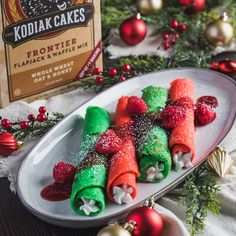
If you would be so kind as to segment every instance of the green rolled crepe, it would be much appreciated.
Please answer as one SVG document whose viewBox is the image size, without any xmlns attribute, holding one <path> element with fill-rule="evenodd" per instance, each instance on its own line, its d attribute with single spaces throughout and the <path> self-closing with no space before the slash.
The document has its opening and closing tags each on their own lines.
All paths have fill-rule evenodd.
<svg viewBox="0 0 236 236">
<path fill-rule="evenodd" d="M 168 148 L 168 138 L 167 134 L 165 130 L 157 126 L 151 125 L 153 126 L 148 128 L 145 132 L 143 132 L 142 136 L 138 141 L 138 151 L 139 163 L 140 179 L 144 181 L 151 182 L 158 182 L 165 178 L 169 174 L 171 167 L 172 160 L 170 152 Z M 142 98 L 148 106 L 148 114 L 162 109 L 165 107 L 168 97 L 168 90 L 160 87 L 152 86 L 147 86 L 143 91 Z"/>
<path fill-rule="evenodd" d="M 105 188 L 107 171 L 106 170 L 106 163 L 107 161 L 105 156 L 96 153 L 95 149 L 95 145 L 99 137 L 99 135 L 106 131 L 110 126 L 110 117 L 108 112 L 99 107 L 88 107 L 86 111 L 82 140 L 79 153 L 78 154 L 78 163 L 77 170 L 72 187 L 71 200 L 71 205 L 75 212 L 80 215 L 91 216 L 95 216 L 101 213 L 105 208 Z"/>
<path fill-rule="evenodd" d="M 86 111 L 85 119 L 84 123 L 83 136 L 87 135 L 96 134 L 100 134 L 106 131 L 110 126 L 110 117 L 109 113 L 105 110 L 99 107 L 94 106 L 92 107 L 88 107 Z"/>
<path fill-rule="evenodd" d="M 168 90 L 160 87 L 152 86 L 153 85 L 146 87 L 143 91 L 142 98 L 145 102 L 148 108 L 148 112 L 152 112 L 157 111 L 163 108 L 164 108 L 168 98 Z"/>
<path fill-rule="evenodd" d="M 140 162 L 139 163 L 140 179 L 144 181 L 151 182 L 158 182 L 167 177 L 171 169 L 172 160 L 170 152 L 168 148 L 168 137 L 165 130 L 159 127 L 154 127 L 146 133 L 142 140 L 138 151 L 139 155 Z"/>
</svg>

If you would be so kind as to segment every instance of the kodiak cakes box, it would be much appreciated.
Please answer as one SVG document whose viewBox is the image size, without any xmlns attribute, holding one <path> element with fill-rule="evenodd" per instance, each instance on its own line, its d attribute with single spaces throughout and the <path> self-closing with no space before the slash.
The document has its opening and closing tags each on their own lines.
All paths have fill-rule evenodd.
<svg viewBox="0 0 236 236">
<path fill-rule="evenodd" d="M 75 83 L 95 67 L 102 67 L 101 29 L 100 8 L 100 0 L 87 1 L 85 0 L 1 0 L 1 13 L 0 28 L 1 32 L 0 43 L 0 104 L 1 108 L 12 102 L 18 100 L 23 99 L 29 102 L 39 98 L 47 97 L 66 90 L 72 87 L 70 83 Z"/>
</svg>

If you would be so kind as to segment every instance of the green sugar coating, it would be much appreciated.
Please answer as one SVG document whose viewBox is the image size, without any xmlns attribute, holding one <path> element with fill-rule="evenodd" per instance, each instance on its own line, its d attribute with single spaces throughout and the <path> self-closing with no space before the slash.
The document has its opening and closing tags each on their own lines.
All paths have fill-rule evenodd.
<svg viewBox="0 0 236 236">
<path fill-rule="evenodd" d="M 100 134 L 106 131 L 110 126 L 110 117 L 109 113 L 105 110 L 99 107 L 95 106 L 91 106 L 87 108 L 85 117 L 83 133 L 83 136 L 90 134 Z"/>
<path fill-rule="evenodd" d="M 96 135 L 88 135 L 90 134 L 83 136 L 80 147 L 80 150 L 77 157 L 78 163 L 79 164 L 86 156 L 88 152 L 93 150 L 95 147 L 95 145 L 99 137 L 99 136 L 95 134 Z"/>
<path fill-rule="evenodd" d="M 144 133 L 143 137 L 140 140 L 139 147 L 143 147 L 142 146 L 151 142 L 153 142 L 161 145 L 167 148 L 168 148 L 168 136 L 165 130 L 157 126 L 153 126 L 151 129 Z"/>
<path fill-rule="evenodd" d="M 165 130 L 159 127 L 153 127 L 151 130 L 146 133 L 141 142 L 139 146 L 138 154 L 140 162 L 139 161 L 140 179 L 144 181 L 146 180 L 146 176 L 145 171 L 151 167 L 156 165 L 157 161 L 159 163 L 164 163 L 165 168 L 162 172 L 163 176 L 163 178 L 167 177 L 171 169 L 171 167 L 172 161 L 170 152 L 168 148 L 168 138 L 167 134 Z M 161 180 L 155 180 L 152 182 L 158 182 Z"/>
<path fill-rule="evenodd" d="M 96 203 L 96 205 L 99 209 L 99 211 L 92 213 L 88 216 L 95 216 L 101 213 L 105 208 L 105 195 L 104 191 L 106 182 L 106 170 L 105 166 L 101 165 L 95 165 L 91 167 L 83 170 L 77 173 L 76 173 L 72 187 L 72 191 L 70 201 L 71 199 L 71 205 L 75 212 L 76 212 L 80 215 L 82 215 L 86 216 L 85 212 L 80 210 L 80 206 L 84 204 L 81 198 L 84 198 L 94 200 Z"/>
<path fill-rule="evenodd" d="M 143 95 L 142 93 L 142 98 L 145 102 L 148 107 L 148 112 L 156 111 L 161 109 L 164 108 L 168 98 L 168 90 L 160 87 L 152 86 L 153 85 L 146 87 L 143 91 L 142 89 Z"/>
</svg>

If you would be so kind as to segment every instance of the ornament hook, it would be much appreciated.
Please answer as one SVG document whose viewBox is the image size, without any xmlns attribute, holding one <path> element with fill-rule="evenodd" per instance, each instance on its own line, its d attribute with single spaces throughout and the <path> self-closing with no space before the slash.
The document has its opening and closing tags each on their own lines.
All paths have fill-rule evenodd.
<svg viewBox="0 0 236 236">
<path fill-rule="evenodd" d="M 220 18 L 225 22 L 227 22 L 229 18 L 226 12 L 224 12 Z"/>
<path fill-rule="evenodd" d="M 125 230 L 126 229 L 128 232 L 132 233 L 134 231 L 135 227 L 137 224 L 135 221 L 131 220 L 129 222 L 125 222 L 123 226 Z"/>
<path fill-rule="evenodd" d="M 154 208 L 155 203 L 154 198 L 155 197 L 150 197 L 152 198 L 148 198 L 144 203 L 144 205 L 145 207 Z"/>
</svg>

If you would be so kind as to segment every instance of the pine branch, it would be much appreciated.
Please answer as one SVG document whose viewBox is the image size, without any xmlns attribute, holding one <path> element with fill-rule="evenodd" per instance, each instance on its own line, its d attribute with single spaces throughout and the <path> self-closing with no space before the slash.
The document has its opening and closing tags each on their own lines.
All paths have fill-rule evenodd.
<svg viewBox="0 0 236 236">
<path fill-rule="evenodd" d="M 25 129 L 23 129 L 19 126 L 19 122 L 14 123 L 11 128 L 3 128 L 1 125 L 0 129 L 0 132 L 2 132 L 6 131 L 13 135 L 17 140 L 23 141 L 28 140 L 34 137 L 41 137 L 47 132 L 55 125 L 64 118 L 64 115 L 62 113 L 58 113 L 56 112 L 51 114 L 45 122 L 36 122 L 38 121 L 31 122 L 29 127 Z"/>
<path fill-rule="evenodd" d="M 199 232 L 203 230 L 205 226 L 205 220 L 208 214 L 208 211 L 218 214 L 220 210 L 220 201 L 215 197 L 220 188 L 217 184 L 217 178 L 213 172 L 206 169 L 205 165 L 203 165 L 193 172 L 193 173 L 189 175 L 183 185 L 183 192 L 184 196 L 179 197 L 179 204 L 187 208 L 186 213 L 186 223 L 191 234 L 194 235 Z"/>
</svg>

